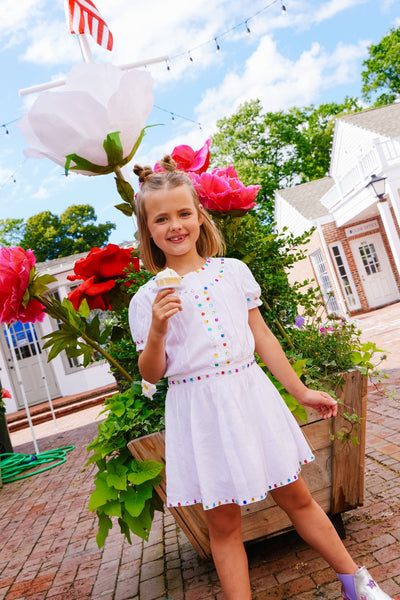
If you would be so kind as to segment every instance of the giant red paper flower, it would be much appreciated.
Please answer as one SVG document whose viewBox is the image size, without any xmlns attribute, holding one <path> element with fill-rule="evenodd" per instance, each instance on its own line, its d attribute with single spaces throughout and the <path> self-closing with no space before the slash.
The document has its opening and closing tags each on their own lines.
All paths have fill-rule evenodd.
<svg viewBox="0 0 400 600">
<path fill-rule="evenodd" d="M 45 315 L 43 311 L 43 306 L 38 300 L 29 298 L 28 287 L 32 280 L 35 273 L 34 267 L 36 259 L 31 249 L 25 250 L 20 247 L 14 247 L 6 248 L 4 247 L 0 249 L 0 322 L 9 324 L 16 321 L 29 322 L 43 321 Z"/>
<path fill-rule="evenodd" d="M 181 145 L 174 148 L 171 154 L 171 156 L 176 163 L 178 170 L 193 173 L 200 174 L 206 171 L 209 165 L 210 159 L 210 149 L 211 139 L 208 139 L 203 146 L 203 147 L 196 151 L 187 145 Z M 153 171 L 161 171 L 163 170 L 157 162 Z"/>
<path fill-rule="evenodd" d="M 87 300 L 90 309 L 112 310 L 112 304 L 115 296 L 119 291 L 118 285 L 116 279 L 122 279 L 126 277 L 127 273 L 126 269 L 133 271 L 140 271 L 139 259 L 132 257 L 132 249 L 123 249 L 114 244 L 109 244 L 101 249 L 96 247 L 92 249 L 86 257 L 79 260 L 75 263 L 74 270 L 75 275 L 69 275 L 67 278 L 72 281 L 77 280 L 84 280 L 77 288 L 71 291 L 68 297 L 76 310 L 78 309 L 83 299 Z"/>
<path fill-rule="evenodd" d="M 197 192 L 200 201 L 207 210 L 220 212 L 239 211 L 243 213 L 249 210 L 255 206 L 255 200 L 260 186 L 256 185 L 244 186 L 240 180 L 236 171 L 231 164 L 226 169 L 215 169 L 210 173 L 203 173 L 199 175 L 192 173 L 188 174 Z"/>
</svg>

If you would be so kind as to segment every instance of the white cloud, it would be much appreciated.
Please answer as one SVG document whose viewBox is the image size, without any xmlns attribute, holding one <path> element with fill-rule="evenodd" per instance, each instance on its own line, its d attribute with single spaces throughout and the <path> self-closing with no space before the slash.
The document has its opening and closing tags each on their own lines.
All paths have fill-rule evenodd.
<svg viewBox="0 0 400 600">
<path fill-rule="evenodd" d="M 206 91 L 201 102 L 198 106 L 196 112 L 199 121 L 203 123 L 211 123 L 222 117 L 235 111 L 241 103 L 251 99 L 260 99 L 265 109 L 273 111 L 285 109 L 294 105 L 301 106 L 317 101 L 321 91 L 349 82 L 358 75 L 358 60 L 365 55 L 367 43 L 363 41 L 355 45 L 347 45 L 339 43 L 333 53 L 329 53 L 317 43 L 313 43 L 310 48 L 302 53 L 297 60 L 291 61 L 278 52 L 276 44 L 270 36 L 264 36 L 257 49 L 247 61 L 242 72 L 232 71 L 226 75 L 220 86 Z"/>
<path fill-rule="evenodd" d="M 1 0 L 0 5 L 0 38 L 12 34 L 16 35 L 16 32 L 27 28 L 32 21 L 40 12 L 46 0 L 18 0 L 18 3 L 13 0 Z"/>
<path fill-rule="evenodd" d="M 313 21 L 317 23 L 329 19 L 333 17 L 338 13 L 358 5 L 366 3 L 367 0 L 331 0 L 324 3 L 314 12 Z"/>
<path fill-rule="evenodd" d="M 81 55 L 78 44 L 72 35 L 68 33 L 65 22 L 56 21 L 51 23 L 47 22 L 38 24 L 30 30 L 29 35 L 30 41 L 26 50 L 22 56 L 22 60 L 39 64 L 47 65 L 56 64 L 65 64 L 65 62 L 72 64 L 81 60 Z"/>
</svg>

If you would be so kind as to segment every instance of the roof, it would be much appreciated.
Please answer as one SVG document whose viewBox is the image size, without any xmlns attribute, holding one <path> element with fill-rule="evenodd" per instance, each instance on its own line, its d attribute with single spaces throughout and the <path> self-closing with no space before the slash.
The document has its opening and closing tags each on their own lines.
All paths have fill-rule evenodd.
<svg viewBox="0 0 400 600">
<path fill-rule="evenodd" d="M 335 183 L 332 177 L 325 177 L 320 179 L 315 180 L 289 188 L 281 189 L 277 192 L 280 196 L 290 204 L 301 214 L 306 218 L 310 220 L 324 216 L 330 213 L 320 202 L 322 198 Z"/>
<path fill-rule="evenodd" d="M 363 111 L 350 114 L 339 117 L 339 120 L 349 123 L 352 125 L 372 131 L 385 136 L 395 138 L 400 136 L 400 102 L 379 107 L 367 109 Z"/>
</svg>

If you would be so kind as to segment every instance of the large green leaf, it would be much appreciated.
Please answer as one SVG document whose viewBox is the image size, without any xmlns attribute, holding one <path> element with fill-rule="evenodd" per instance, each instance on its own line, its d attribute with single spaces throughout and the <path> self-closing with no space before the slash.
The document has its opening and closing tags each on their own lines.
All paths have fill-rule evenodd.
<svg viewBox="0 0 400 600">
<path fill-rule="evenodd" d="M 153 479 L 160 473 L 163 468 L 163 464 L 153 461 L 146 461 L 144 462 L 136 460 L 133 460 L 131 464 L 131 471 L 127 477 L 130 482 L 135 485 L 139 485 L 145 482 Z"/>
<path fill-rule="evenodd" d="M 99 473 L 95 480 L 95 489 L 92 493 L 90 498 L 88 507 L 90 511 L 94 511 L 105 504 L 111 500 L 116 500 L 118 497 L 118 491 L 114 488 L 109 486 L 106 479 L 106 475 L 103 473 Z"/>
<path fill-rule="evenodd" d="M 132 517 L 137 517 L 140 515 L 144 508 L 146 501 L 152 497 L 153 491 L 153 486 L 146 482 L 139 486 L 131 486 L 125 491 L 121 492 L 120 497 L 121 501 L 123 501 L 128 512 Z"/>
<path fill-rule="evenodd" d="M 103 513 L 97 512 L 98 518 L 99 527 L 98 532 L 96 536 L 96 540 L 98 548 L 102 548 L 105 542 L 109 530 L 112 529 L 112 522 L 109 516 Z"/>
</svg>

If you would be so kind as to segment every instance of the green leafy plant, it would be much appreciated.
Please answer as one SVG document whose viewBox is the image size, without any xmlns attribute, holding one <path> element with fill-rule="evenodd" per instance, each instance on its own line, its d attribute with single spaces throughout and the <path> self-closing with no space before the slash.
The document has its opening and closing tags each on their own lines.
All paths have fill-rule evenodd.
<svg viewBox="0 0 400 600">
<path fill-rule="evenodd" d="M 85 466 L 95 463 L 98 470 L 95 476 L 95 488 L 90 498 L 88 509 L 97 513 L 99 527 L 96 539 L 99 548 L 103 546 L 109 530 L 113 527 L 112 517 L 117 518 L 121 532 L 131 544 L 131 533 L 147 540 L 149 535 L 155 510 L 163 511 L 163 505 L 155 489 L 162 480 L 161 472 L 164 465 L 154 461 L 138 461 L 133 458 L 126 445 L 134 438 L 164 429 L 164 404 L 167 383 L 163 380 L 157 386 L 157 391 L 154 395 L 152 401 L 142 395 L 141 383 L 135 382 L 125 391 L 114 395 L 105 401 L 105 406 L 101 413 L 107 413 L 107 417 L 98 427 L 98 436 L 88 445 L 87 450 L 93 453 Z"/>
</svg>

